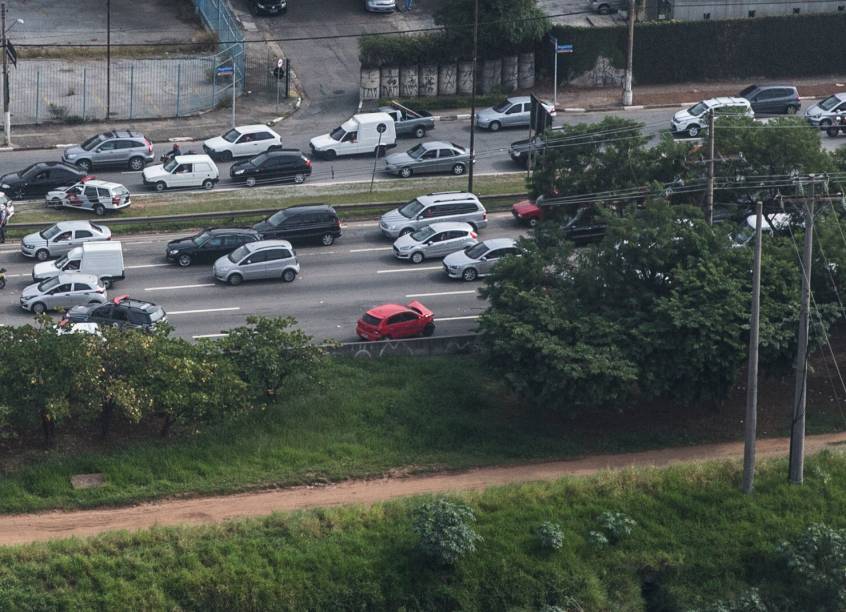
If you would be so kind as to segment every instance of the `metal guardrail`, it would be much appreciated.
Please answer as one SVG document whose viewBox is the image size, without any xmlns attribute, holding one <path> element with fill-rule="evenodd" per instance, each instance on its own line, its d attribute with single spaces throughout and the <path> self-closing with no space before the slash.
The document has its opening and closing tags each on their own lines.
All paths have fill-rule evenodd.
<svg viewBox="0 0 846 612">
<path fill-rule="evenodd" d="M 269 208 L 191 213 L 142 217 L 112 218 L 106 220 L 102 217 L 91 217 L 107 225 L 115 225 L 158 224 L 207 219 L 221 219 L 267 215 L 277 212 L 280 207 Z M 389 210 L 405 204 L 405 201 L 334 205 L 335 210 L 341 213 L 345 211 L 370 211 L 379 212 Z M 9 223 L 6 230 L 27 230 L 45 227 L 45 221 L 35 223 Z M 512 198 L 525 197 L 526 193 L 508 193 L 480 196 L 481 202 L 502 198 Z"/>
</svg>

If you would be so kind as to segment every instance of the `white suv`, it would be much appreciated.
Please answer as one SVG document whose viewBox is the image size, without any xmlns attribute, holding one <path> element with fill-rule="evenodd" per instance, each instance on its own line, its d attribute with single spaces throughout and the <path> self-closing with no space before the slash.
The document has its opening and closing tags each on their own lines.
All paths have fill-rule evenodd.
<svg viewBox="0 0 846 612">
<path fill-rule="evenodd" d="M 711 99 L 704 100 L 685 110 L 678 111 L 672 119 L 671 130 L 674 134 L 684 133 L 691 137 L 698 137 L 702 131 L 707 130 L 709 112 L 713 110 L 717 116 L 724 115 L 732 115 L 754 117 L 754 113 L 748 99 L 736 97 L 719 97 Z"/>
<path fill-rule="evenodd" d="M 203 146 L 204 152 L 214 159 L 228 161 L 236 157 L 253 157 L 267 151 L 282 149 L 282 143 L 280 135 L 265 125 L 258 124 L 234 127 L 221 136 L 215 137 L 204 141 Z"/>
</svg>

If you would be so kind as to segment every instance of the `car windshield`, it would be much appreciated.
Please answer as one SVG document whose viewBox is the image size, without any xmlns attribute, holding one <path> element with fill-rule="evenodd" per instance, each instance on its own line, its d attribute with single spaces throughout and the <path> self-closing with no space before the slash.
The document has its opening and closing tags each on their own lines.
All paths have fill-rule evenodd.
<svg viewBox="0 0 846 612">
<path fill-rule="evenodd" d="M 43 239 L 48 240 L 58 234 L 60 230 L 58 225 L 54 225 L 41 231 L 39 234 Z"/>
<path fill-rule="evenodd" d="M 825 111 L 831 110 L 833 108 L 840 102 L 840 98 L 836 95 L 832 95 L 818 104 L 819 108 Z"/>
<path fill-rule="evenodd" d="M 493 107 L 493 110 L 499 113 L 503 113 L 511 106 L 511 102 L 507 99 L 505 100 L 499 104 Z"/>
<path fill-rule="evenodd" d="M 250 161 L 253 165 L 258 166 L 268 159 L 268 157 L 267 153 L 262 153 L 255 157 L 250 160 Z"/>
<path fill-rule="evenodd" d="M 758 86 L 754 85 L 747 87 L 741 91 L 738 95 L 738 97 L 747 97 L 758 89 Z"/>
<path fill-rule="evenodd" d="M 426 240 L 435 234 L 435 230 L 431 226 L 427 226 L 417 231 L 410 236 L 417 242 L 421 242 Z"/>
<path fill-rule="evenodd" d="M 474 259 L 478 259 L 488 251 L 488 247 L 483 243 L 479 243 L 466 248 L 464 252 L 469 258 Z"/>
<path fill-rule="evenodd" d="M 69 259 L 68 255 L 65 255 L 57 260 L 55 263 L 55 267 L 58 269 L 63 269 L 67 263 L 68 263 Z"/>
<path fill-rule="evenodd" d="M 698 116 L 708 110 L 708 106 L 701 101 L 688 109 L 688 113 L 693 116 Z"/>
<path fill-rule="evenodd" d="M 59 277 L 52 277 L 40 283 L 38 286 L 39 291 L 44 292 L 51 290 L 59 285 Z"/>
<path fill-rule="evenodd" d="M 240 136 L 242 134 L 235 129 L 231 129 L 221 137 L 228 142 L 233 144 Z"/>
<path fill-rule="evenodd" d="M 411 201 L 398 210 L 400 214 L 407 218 L 411 218 L 415 216 L 423 209 L 423 205 L 416 199 Z"/>
<path fill-rule="evenodd" d="M 287 217 L 287 214 L 285 210 L 280 210 L 267 219 L 268 222 L 273 225 L 276 226 L 280 225 Z"/>
<path fill-rule="evenodd" d="M 427 151 L 422 144 L 418 144 L 413 147 L 406 152 L 411 158 L 415 159 L 419 159 Z"/>
<path fill-rule="evenodd" d="M 97 135 L 92 137 L 85 141 L 80 145 L 83 150 L 87 151 L 91 150 L 103 142 L 106 139 L 101 135 Z"/>
<path fill-rule="evenodd" d="M 243 245 L 228 255 L 229 260 L 234 263 L 238 263 L 251 252 L 247 246 L 248 245 Z"/>
<path fill-rule="evenodd" d="M 210 236 L 210 232 L 203 232 L 191 238 L 195 246 L 200 247 L 207 242 Z"/>
<path fill-rule="evenodd" d="M 160 320 L 163 319 L 165 314 L 163 309 L 159 307 L 149 313 L 150 319 L 153 323 Z"/>
<path fill-rule="evenodd" d="M 167 173 L 172 173 L 174 169 L 178 166 L 178 163 L 176 159 L 172 159 L 166 163 L 163 167 L 164 171 L 169 172 Z"/>
<path fill-rule="evenodd" d="M 341 141 L 346 132 L 342 127 L 336 127 L 330 134 L 330 138 L 336 141 Z"/>
<path fill-rule="evenodd" d="M 367 324 L 375 326 L 380 323 L 381 319 L 374 316 L 366 312 L 362 317 L 362 321 Z"/>
</svg>

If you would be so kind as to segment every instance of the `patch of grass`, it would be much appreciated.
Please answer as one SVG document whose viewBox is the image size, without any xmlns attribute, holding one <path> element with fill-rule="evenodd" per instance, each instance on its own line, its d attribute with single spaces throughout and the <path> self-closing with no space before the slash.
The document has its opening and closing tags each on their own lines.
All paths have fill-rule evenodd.
<svg viewBox="0 0 846 612">
<path fill-rule="evenodd" d="M 471 507 L 477 519 L 473 526 L 483 538 L 476 551 L 461 559 L 454 569 L 435 567 L 420 557 L 411 525 L 413 511 L 429 498 L 416 498 L 372 506 L 323 509 L 200 528 L 174 528 L 106 535 L 87 541 L 69 540 L 0 550 L 0 593 L 7 609 L 358 610 L 539 610 L 545 605 L 592 611 L 688 610 L 730 597 L 756 585 L 764 596 L 783 594 L 791 585 L 774 558 L 778 542 L 793 539 L 812 521 L 840 528 L 846 526 L 846 458 L 840 453 L 824 453 L 808 460 L 808 478 L 801 488 L 786 483 L 786 461 L 767 462 L 761 467 L 754 496 L 740 494 L 738 462 L 724 462 L 603 474 L 595 477 L 504 487 L 455 496 Z M 637 523 L 630 535 L 615 545 L 596 546 L 589 535 L 605 511 L 623 512 Z M 534 533 L 539 525 L 550 520 L 560 524 L 567 535 L 559 551 L 538 550 Z"/>
<path fill-rule="evenodd" d="M 128 440 L 118 431 L 108 443 L 67 432 L 58 437 L 58 447 L 46 454 L 38 445 L 6 448 L 0 459 L 0 512 L 19 512 L 51 508 L 68 508 L 127 503 L 178 494 L 210 494 L 402 472 L 409 473 L 667 447 L 738 438 L 742 432 L 736 404 L 728 404 L 721 413 L 708 408 L 686 410 L 683 415 L 650 406 L 556 418 L 539 416 L 513 398 L 499 381 L 492 378 L 476 356 L 416 359 L 400 358 L 367 361 L 334 359 L 322 383 L 305 392 L 295 392 L 267 410 L 219 428 L 163 440 L 153 435 Z M 809 391 L 809 430 L 830 431 L 843 427 L 840 414 L 815 394 L 813 379 Z M 774 407 L 762 404 L 758 425 L 762 436 L 786 435 L 789 424 L 789 406 Z M 100 489 L 73 490 L 69 482 L 72 474 L 104 472 L 107 484 Z"/>
</svg>

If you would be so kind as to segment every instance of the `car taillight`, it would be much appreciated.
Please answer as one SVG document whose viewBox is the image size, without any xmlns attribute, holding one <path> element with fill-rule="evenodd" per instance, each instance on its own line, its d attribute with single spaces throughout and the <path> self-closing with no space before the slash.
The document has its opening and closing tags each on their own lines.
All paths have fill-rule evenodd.
<svg viewBox="0 0 846 612">
<path fill-rule="evenodd" d="M 310 159 L 306 159 L 305 161 L 308 168 L 312 168 L 312 162 Z"/>
<path fill-rule="evenodd" d="M 485 220 L 486 221 L 488 217 L 487 216 L 487 212 L 484 212 L 483 215 L 483 220 Z"/>
<path fill-rule="evenodd" d="M 472 239 L 476 239 L 477 237 L 477 233 L 475 232 L 470 232 L 470 236 Z"/>
<path fill-rule="evenodd" d="M 335 226 L 336 227 L 340 227 L 340 220 L 337 216 L 334 220 Z"/>
<path fill-rule="evenodd" d="M 148 153 L 152 153 L 153 151 L 153 146 L 151 142 L 149 140 L 145 139 L 145 141 L 147 148 Z"/>
</svg>

